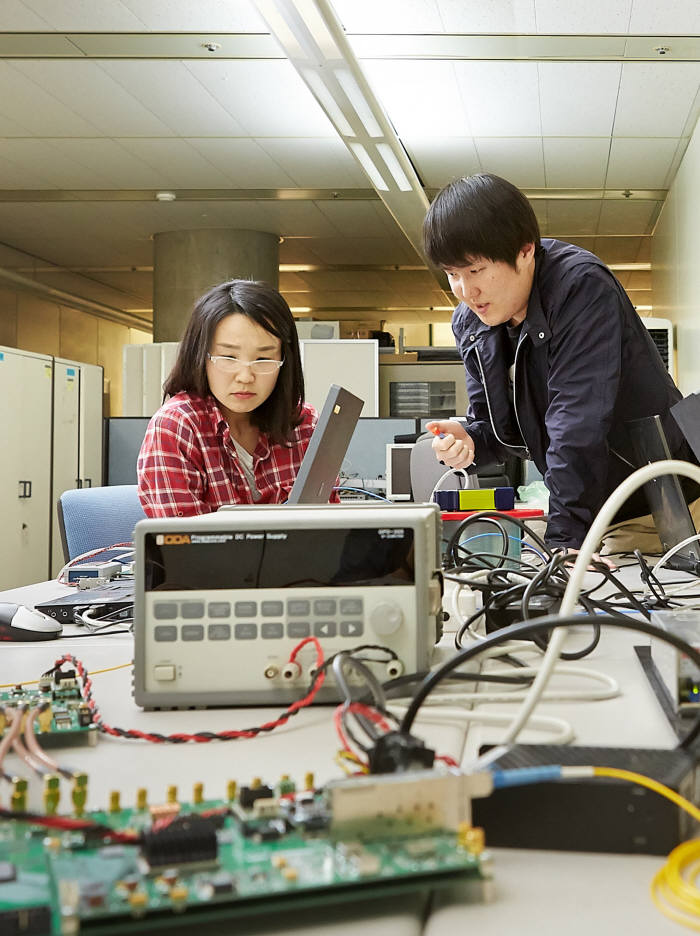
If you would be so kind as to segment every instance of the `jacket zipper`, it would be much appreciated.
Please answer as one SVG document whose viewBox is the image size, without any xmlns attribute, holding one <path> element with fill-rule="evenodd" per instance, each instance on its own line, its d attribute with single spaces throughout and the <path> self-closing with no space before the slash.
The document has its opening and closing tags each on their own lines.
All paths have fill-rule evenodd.
<svg viewBox="0 0 700 936">
<path fill-rule="evenodd" d="M 518 415 L 515 389 L 516 385 L 516 376 L 518 352 L 519 352 L 523 339 L 523 336 L 521 332 L 516 348 L 513 366 L 513 403 L 516 422 L 521 436 L 524 441 L 524 436 Z M 527 459 L 531 461 L 531 455 L 527 446 L 528 445 L 523 446 Z"/>
<path fill-rule="evenodd" d="M 526 446 L 516 445 L 511 445 L 503 441 L 498 434 L 496 430 L 486 382 L 485 374 L 478 349 L 475 345 L 475 351 L 479 368 L 481 374 L 490 421 L 494 435 L 500 444 L 507 448 L 524 450 L 527 458 L 530 458 L 530 454 Z M 517 419 L 517 411 L 516 413 L 516 421 Z M 518 427 L 520 427 L 518 422 Z"/>
</svg>

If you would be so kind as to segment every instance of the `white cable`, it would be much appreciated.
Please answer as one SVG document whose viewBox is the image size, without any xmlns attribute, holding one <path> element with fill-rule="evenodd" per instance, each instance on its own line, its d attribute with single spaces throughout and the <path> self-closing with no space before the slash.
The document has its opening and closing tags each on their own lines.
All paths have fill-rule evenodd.
<svg viewBox="0 0 700 936">
<path fill-rule="evenodd" d="M 466 485 L 468 481 L 466 469 L 458 468 L 451 468 L 443 474 L 438 480 L 431 492 L 428 498 L 428 502 L 432 502 L 435 494 L 437 492 L 441 489 L 443 482 L 454 475 L 462 476 L 461 477 L 462 482 Z"/>
<path fill-rule="evenodd" d="M 606 500 L 590 528 L 575 560 L 559 611 L 561 617 L 570 617 L 576 606 L 587 568 L 602 539 L 604 533 L 617 512 L 631 494 L 645 483 L 655 478 L 671 474 L 684 476 L 700 483 L 700 467 L 678 460 L 667 460 L 649 464 L 637 470 L 625 479 Z M 513 743 L 525 725 L 538 702 L 558 659 L 567 636 L 565 627 L 558 627 L 553 632 L 541 668 L 517 714 L 506 733 L 503 743 Z"/>
<path fill-rule="evenodd" d="M 585 690 L 567 689 L 553 689 L 542 694 L 541 701 L 571 702 L 600 701 L 617 697 L 621 694 L 617 680 L 602 672 L 573 666 L 558 665 L 553 675 L 589 679 L 600 684 L 602 688 Z M 502 687 L 497 691 L 475 691 L 467 690 L 461 691 L 452 686 L 446 691 L 437 691 L 426 698 L 423 705 L 439 705 L 446 702 L 459 704 L 486 703 L 505 703 L 522 700 L 527 690 L 517 684 L 511 687 Z M 539 667 L 521 667 L 514 672 L 519 676 L 528 677 L 537 675 Z M 488 676 L 513 676 L 514 670 L 488 670 Z"/>
<path fill-rule="evenodd" d="M 454 717 L 461 725 L 466 721 L 500 726 L 511 723 L 512 716 L 506 713 L 496 713 L 479 710 L 473 711 L 461 709 L 452 710 L 438 707 L 431 709 L 421 706 L 420 717 L 420 723 L 432 723 L 444 725 L 446 718 Z M 555 735 L 547 740 L 549 744 L 568 744 L 573 741 L 575 736 L 572 726 L 563 719 L 552 716 L 535 715 L 531 717 L 527 724 L 528 729 L 551 732 Z M 389 709 L 393 711 L 394 705 L 393 700 Z M 401 710 L 408 707 L 408 703 L 405 707 L 397 706 Z"/>
<path fill-rule="evenodd" d="M 670 548 L 662 557 L 652 569 L 651 575 L 654 577 L 667 561 L 670 558 L 687 545 L 700 539 L 700 534 L 697 533 L 692 536 L 687 538 Z"/>
</svg>

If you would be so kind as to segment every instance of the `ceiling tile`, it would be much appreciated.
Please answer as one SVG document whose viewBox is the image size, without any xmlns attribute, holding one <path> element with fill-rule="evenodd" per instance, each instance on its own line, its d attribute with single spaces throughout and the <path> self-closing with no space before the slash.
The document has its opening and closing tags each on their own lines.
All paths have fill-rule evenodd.
<svg viewBox="0 0 700 936">
<path fill-rule="evenodd" d="M 462 0 L 438 0 L 438 6 L 446 32 L 475 34 L 484 33 L 534 33 L 536 29 L 535 6 L 534 0 L 490 0 L 490 2 L 466 3 Z"/>
<path fill-rule="evenodd" d="M 290 136 L 294 137 L 337 136 L 334 128 L 291 64 L 285 60 L 248 60 L 244 61 L 187 61 L 186 66 L 215 98 L 245 129 L 250 136 Z"/>
<path fill-rule="evenodd" d="M 311 188 L 323 187 L 334 188 L 357 187 L 368 187 L 367 178 L 340 138 L 334 139 L 329 137 L 309 139 L 281 139 L 259 138 L 255 141 L 268 155 L 290 178 L 296 186 Z"/>
<path fill-rule="evenodd" d="M 152 31 L 191 31 L 198 32 L 207 31 L 230 32 L 267 32 L 267 26 L 251 0 L 237 0 L 233 3 L 229 0 L 197 0 L 196 4 L 188 0 L 121 0 L 122 5 L 128 8 L 143 23 Z"/>
<path fill-rule="evenodd" d="M 419 176 L 426 187 L 441 187 L 453 179 L 480 171 L 480 165 L 473 139 L 469 137 L 437 137 L 427 138 L 410 136 L 402 139 Z"/>
<path fill-rule="evenodd" d="M 110 189 L 120 189 L 157 188 L 162 185 L 162 173 L 124 149 L 117 140 L 106 139 L 52 139 L 46 142 L 64 159 L 72 162 L 78 172 L 83 171 L 82 179 L 64 187 L 81 188 L 90 187 Z"/>
<path fill-rule="evenodd" d="M 392 34 L 398 32 L 412 34 L 427 32 L 442 32 L 443 24 L 435 0 L 382 0 L 381 4 L 373 0 L 334 0 L 333 6 L 343 26 L 348 33 Z"/>
<path fill-rule="evenodd" d="M 122 139 L 118 141 L 122 147 L 142 162 L 152 167 L 158 173 L 160 180 L 159 185 L 178 188 L 225 188 L 229 186 L 229 177 L 218 169 L 185 140 L 161 139 L 144 139 Z"/>
<path fill-rule="evenodd" d="M 375 93 L 383 105 L 400 137 L 465 136 L 471 135 L 465 108 L 453 63 L 437 61 L 367 61 L 363 62 L 363 68 Z"/>
<path fill-rule="evenodd" d="M 641 238 L 633 236 L 597 236 L 592 251 L 607 264 L 626 263 L 636 262 L 637 255 Z"/>
<path fill-rule="evenodd" d="M 313 250 L 323 263 L 332 264 L 400 264 L 416 262 L 416 253 L 400 238 L 391 239 L 385 238 L 354 238 L 332 237 L 313 243 Z"/>
<path fill-rule="evenodd" d="M 601 210 L 599 229 L 598 233 L 645 234 L 650 233 L 651 224 L 659 205 L 656 201 L 638 200 L 621 201 L 617 200 L 604 200 Z"/>
<path fill-rule="evenodd" d="M 609 139 L 605 138 L 586 139 L 582 138 L 559 138 L 547 137 L 543 139 L 546 187 L 555 188 L 602 188 L 604 184 L 610 145 Z"/>
<path fill-rule="evenodd" d="M 229 188 L 259 188 L 294 187 L 293 181 L 284 171 L 263 149 L 257 141 L 246 139 L 189 139 L 190 145 L 227 178 Z"/>
<path fill-rule="evenodd" d="M 651 63 L 632 62 L 623 64 L 618 104 L 613 130 L 614 136 L 643 137 L 681 137 L 700 83 L 700 63 L 684 63 L 668 61 Z"/>
<path fill-rule="evenodd" d="M 569 63 L 561 62 L 542 62 L 538 64 L 542 131 L 545 136 L 570 136 L 575 137 L 610 136 L 612 129 L 621 71 L 620 63 L 604 62 Z M 572 107 L 572 88 L 585 88 L 585 94 L 577 95 L 576 104 Z"/>
<path fill-rule="evenodd" d="M 240 124 L 202 85 L 182 62 L 164 61 L 121 60 L 117 61 L 101 61 L 99 65 L 114 81 L 160 120 L 177 136 L 245 136 L 245 132 Z"/>
<path fill-rule="evenodd" d="M 394 236 L 396 232 L 396 224 L 382 203 L 337 200 L 339 201 L 321 201 L 314 203 L 327 219 L 332 223 L 339 234 L 350 237 L 359 237 L 364 236 L 371 237 Z"/>
<path fill-rule="evenodd" d="M 0 112 L 6 117 L 28 128 L 30 134 L 40 136 L 99 136 L 97 127 L 80 116 L 73 107 L 64 105 L 50 90 L 44 90 L 40 83 L 25 79 L 24 74 L 14 66 L 22 63 L 0 61 Z"/>
<path fill-rule="evenodd" d="M 459 61 L 454 66 L 473 136 L 531 136 L 541 134 L 537 64 L 532 62 L 473 62 Z"/>
<path fill-rule="evenodd" d="M 656 189 L 664 187 L 677 149 L 678 139 L 633 139 L 615 137 L 612 141 L 607 177 L 605 184 L 607 188 L 618 189 Z"/>
<path fill-rule="evenodd" d="M 597 200 L 580 200 L 548 199 L 547 204 L 547 213 L 548 217 L 547 236 L 568 240 L 571 236 L 596 234 L 601 203 Z"/>
<path fill-rule="evenodd" d="M 101 167 L 92 167 L 74 158 L 79 155 L 79 149 L 74 146 L 65 147 L 61 145 L 69 141 L 49 141 L 30 138 L 0 141 L 0 156 L 14 164 L 25 178 L 25 184 L 11 186 L 23 188 L 98 188 L 110 186 L 109 176 Z M 9 178 L 2 173 L 2 187 L 10 187 Z"/>
<path fill-rule="evenodd" d="M 632 0 L 587 0 L 586 4 L 572 3 L 563 3 L 559 0 L 535 0 L 536 6 L 537 30 L 539 34 L 590 34 L 627 33 Z"/>
<path fill-rule="evenodd" d="M 40 31 L 46 31 L 51 25 L 47 19 L 31 9 L 29 5 L 21 0 L 3 0 L 2 8 L 1 21 L 3 31 L 17 31 L 21 32 Z"/>
<path fill-rule="evenodd" d="M 30 81 L 49 90 L 53 96 L 107 136 L 171 136 L 172 132 L 163 122 L 109 76 L 96 62 L 67 60 L 58 61 L 36 60 L 13 61 L 13 68 L 20 72 Z"/>
<path fill-rule="evenodd" d="M 128 9 L 126 4 L 117 0 L 24 0 L 25 8 L 44 20 L 43 30 L 49 26 L 61 31 L 143 31 L 144 23 Z M 5 15 L 5 4 L 9 0 L 3 0 L 3 29 L 7 29 Z M 41 27 L 30 26 L 28 22 L 21 29 L 28 30 Z"/>
<path fill-rule="evenodd" d="M 541 139 L 537 138 L 476 138 L 474 141 L 480 164 L 484 172 L 489 172 L 503 177 L 520 187 L 543 187 L 545 183 L 544 164 Z"/>
<path fill-rule="evenodd" d="M 633 0 L 629 30 L 630 34 L 687 35 L 695 35 L 700 33 L 700 4 L 695 0 L 666 0 L 661 4 L 656 0 Z"/>
</svg>

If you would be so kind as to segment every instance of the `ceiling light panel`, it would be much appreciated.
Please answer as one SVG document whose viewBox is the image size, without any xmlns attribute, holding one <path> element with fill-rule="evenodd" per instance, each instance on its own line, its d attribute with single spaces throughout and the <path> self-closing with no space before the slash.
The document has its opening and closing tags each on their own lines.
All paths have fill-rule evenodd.
<svg viewBox="0 0 700 936">
<path fill-rule="evenodd" d="M 542 141 L 544 155 L 545 183 L 548 188 L 600 188 L 604 187 L 610 144 L 609 138 L 575 138 L 545 137 Z"/>
<path fill-rule="evenodd" d="M 289 61 L 188 61 L 186 66 L 225 109 L 237 119 L 250 136 L 335 136 L 335 130 Z"/>
<path fill-rule="evenodd" d="M 656 189 L 665 187 L 678 145 L 678 139 L 632 139 L 615 137 L 612 141 L 606 184 L 607 188 L 619 189 L 630 188 Z"/>
<path fill-rule="evenodd" d="M 195 137 L 202 136 L 245 136 L 246 131 L 230 112 L 211 94 L 182 62 L 172 61 L 123 60 L 115 61 L 103 61 L 99 63 L 102 70 L 179 136 Z"/>
<path fill-rule="evenodd" d="M 567 136 L 578 137 L 609 136 L 612 130 L 622 66 L 618 63 L 607 62 L 591 63 L 541 62 L 537 65 L 543 136 Z M 572 91 L 576 88 L 585 89 L 585 93 L 577 95 L 575 106 L 572 106 Z"/>
<path fill-rule="evenodd" d="M 391 121 L 400 137 L 420 137 L 429 138 L 436 134 L 440 136 L 472 136 L 454 66 L 451 62 L 425 61 L 398 61 L 366 60 L 362 65 L 372 87 L 384 106 Z"/>
<path fill-rule="evenodd" d="M 541 139 L 533 138 L 475 138 L 474 142 L 482 169 L 486 172 L 491 172 L 504 177 L 519 187 L 528 188 L 543 187 L 545 183 L 544 163 Z"/>
<path fill-rule="evenodd" d="M 680 137 L 684 130 L 691 106 L 700 85 L 700 63 L 687 63 L 665 62 L 661 63 L 627 63 L 623 65 L 619 97 L 613 131 L 615 136 L 642 137 Z"/>
<path fill-rule="evenodd" d="M 588 0 L 584 3 L 564 3 L 560 0 L 535 0 L 537 24 L 537 32 L 541 34 L 623 34 L 627 32 L 632 4 L 632 0 Z"/>
<path fill-rule="evenodd" d="M 425 186 L 432 188 L 439 188 L 456 178 L 480 171 L 481 167 L 472 137 L 443 137 L 403 136 L 402 141 Z"/>
<path fill-rule="evenodd" d="M 542 132 L 540 112 L 537 64 L 528 62 L 460 62 L 453 63 L 473 136 L 540 136 Z"/>
</svg>

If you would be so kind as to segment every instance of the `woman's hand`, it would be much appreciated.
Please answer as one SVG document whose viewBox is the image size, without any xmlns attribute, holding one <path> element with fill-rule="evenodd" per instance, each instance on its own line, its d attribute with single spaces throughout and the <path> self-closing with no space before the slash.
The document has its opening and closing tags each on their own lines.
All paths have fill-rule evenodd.
<svg viewBox="0 0 700 936">
<path fill-rule="evenodd" d="M 437 459 L 452 468 L 466 468 L 474 462 L 475 452 L 474 442 L 461 423 L 453 420 L 439 420 L 426 423 L 426 430 L 435 433 L 435 438 L 432 443 L 432 447 Z"/>
</svg>

